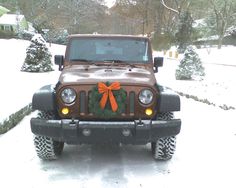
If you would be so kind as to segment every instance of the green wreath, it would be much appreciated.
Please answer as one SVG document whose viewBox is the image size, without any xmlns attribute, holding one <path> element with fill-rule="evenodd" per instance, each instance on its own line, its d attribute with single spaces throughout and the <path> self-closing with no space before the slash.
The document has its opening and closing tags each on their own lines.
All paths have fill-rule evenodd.
<svg viewBox="0 0 236 188">
<path fill-rule="evenodd" d="M 111 106 L 109 100 L 108 100 L 104 109 L 101 109 L 100 105 L 100 101 L 103 95 L 98 92 L 98 85 L 96 85 L 92 90 L 89 96 L 89 112 L 90 112 L 99 117 L 107 119 L 120 115 L 120 114 L 125 112 L 126 100 L 126 94 L 125 90 L 121 88 L 120 90 L 113 90 L 112 92 L 116 100 L 118 107 L 117 111 L 115 112 L 112 111 Z M 108 86 L 111 84 L 108 82 L 105 84 Z"/>
</svg>

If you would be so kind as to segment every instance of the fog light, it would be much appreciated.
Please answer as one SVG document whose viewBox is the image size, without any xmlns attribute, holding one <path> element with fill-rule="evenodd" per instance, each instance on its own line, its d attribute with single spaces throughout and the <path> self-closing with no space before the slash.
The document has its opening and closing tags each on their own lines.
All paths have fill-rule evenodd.
<svg viewBox="0 0 236 188">
<path fill-rule="evenodd" d="M 145 111 L 146 115 L 151 116 L 153 114 L 153 110 L 149 108 L 148 107 Z"/>
<path fill-rule="evenodd" d="M 83 133 L 84 136 L 90 136 L 91 134 L 91 130 L 89 129 L 83 129 L 82 133 Z"/>
<path fill-rule="evenodd" d="M 65 107 L 64 109 L 63 107 L 61 111 L 63 115 L 67 115 L 69 113 L 69 109 Z"/>
<path fill-rule="evenodd" d="M 128 136 L 130 135 L 131 131 L 128 129 L 123 129 L 122 134 L 127 137 Z"/>
</svg>

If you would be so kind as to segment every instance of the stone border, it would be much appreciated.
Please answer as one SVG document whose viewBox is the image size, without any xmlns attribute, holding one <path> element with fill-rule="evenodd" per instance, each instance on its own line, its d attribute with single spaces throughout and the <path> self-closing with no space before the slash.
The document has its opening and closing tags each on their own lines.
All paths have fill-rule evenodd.
<svg viewBox="0 0 236 188">
<path fill-rule="evenodd" d="M 196 96 L 188 94 L 182 92 L 174 91 L 176 92 L 181 96 L 183 96 L 187 98 L 190 98 L 196 101 L 204 103 L 210 105 L 218 107 L 224 110 L 235 110 L 235 107 L 226 105 L 227 104 L 220 105 L 214 104 L 216 103 L 211 102 L 207 99 L 201 99 Z"/>
<path fill-rule="evenodd" d="M 27 105 L 18 111 L 12 114 L 5 120 L 1 123 L 0 124 L 0 135 L 5 133 L 7 132 L 18 124 L 25 116 L 30 114 L 32 111 L 32 105 L 31 103 Z"/>
</svg>

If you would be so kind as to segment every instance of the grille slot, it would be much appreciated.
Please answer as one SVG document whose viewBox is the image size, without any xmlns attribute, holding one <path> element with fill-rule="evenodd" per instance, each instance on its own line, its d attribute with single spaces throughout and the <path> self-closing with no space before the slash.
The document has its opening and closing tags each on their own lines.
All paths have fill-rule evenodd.
<svg viewBox="0 0 236 188">
<path fill-rule="evenodd" d="M 129 94 L 129 113 L 133 115 L 135 110 L 135 92 L 133 91 L 132 90 Z"/>
<path fill-rule="evenodd" d="M 80 101 L 79 99 L 80 102 L 80 106 L 79 104 L 80 108 L 80 114 L 85 114 L 86 112 L 86 92 L 85 91 L 81 91 L 79 95 Z"/>
</svg>

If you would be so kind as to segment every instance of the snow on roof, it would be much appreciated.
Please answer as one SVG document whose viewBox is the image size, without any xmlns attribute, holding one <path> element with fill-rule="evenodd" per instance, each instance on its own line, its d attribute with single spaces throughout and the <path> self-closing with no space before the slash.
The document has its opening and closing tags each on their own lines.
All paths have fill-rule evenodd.
<svg viewBox="0 0 236 188">
<path fill-rule="evenodd" d="M 3 25 L 17 25 L 17 23 L 19 23 L 24 17 L 24 15 L 10 14 L 5 14 L 1 16 L 0 19 L 0 24 Z"/>
<path fill-rule="evenodd" d="M 2 6 L 0 6 L 0 14 L 4 14 L 10 11 L 10 10 Z"/>
</svg>

